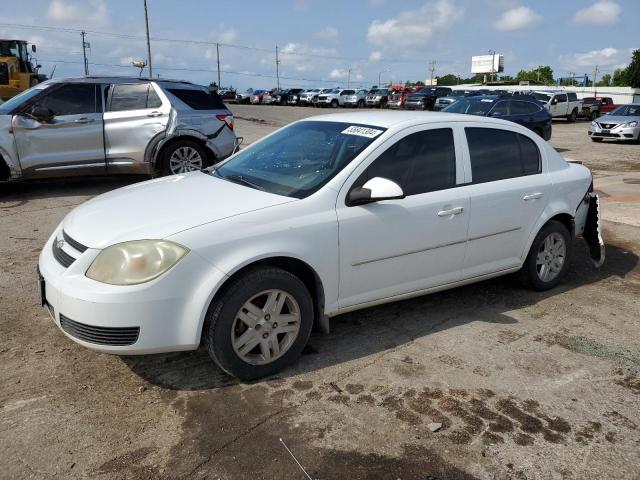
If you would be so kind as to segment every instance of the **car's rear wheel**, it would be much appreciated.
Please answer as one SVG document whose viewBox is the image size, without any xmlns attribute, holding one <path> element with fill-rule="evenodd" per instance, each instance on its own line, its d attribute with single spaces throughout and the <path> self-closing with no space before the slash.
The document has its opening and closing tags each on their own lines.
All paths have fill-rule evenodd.
<svg viewBox="0 0 640 480">
<path fill-rule="evenodd" d="M 599 117 L 598 112 L 596 111 L 592 112 L 591 111 L 590 118 L 593 122 L 594 121 Z"/>
<path fill-rule="evenodd" d="M 313 322 L 313 305 L 310 293 L 302 281 L 294 275 L 284 270 L 271 267 L 260 267 L 248 271 L 232 283 L 210 307 L 204 333 L 205 345 L 211 357 L 224 371 L 243 380 L 251 380 L 274 374 L 297 360 L 308 340 Z"/>
<path fill-rule="evenodd" d="M 571 113 L 567 116 L 567 121 L 571 123 L 576 121 L 577 116 L 578 114 L 578 110 L 574 108 Z"/>
<path fill-rule="evenodd" d="M 332 100 L 330 105 L 331 105 L 332 108 L 336 108 L 340 105 L 339 104 L 338 100 L 334 100 L 336 99 Z"/>
<path fill-rule="evenodd" d="M 363 99 L 359 100 L 357 104 L 357 108 L 361 109 L 365 107 L 365 103 Z"/>
<path fill-rule="evenodd" d="M 199 144 L 191 140 L 178 140 L 166 148 L 163 153 L 161 170 L 164 175 L 168 175 L 186 173 L 193 171 L 198 171 L 208 166 L 208 158 L 205 149 Z"/>
<path fill-rule="evenodd" d="M 552 288 L 561 282 L 566 273 L 571 252 L 570 234 L 567 229 L 560 221 L 549 221 L 540 231 L 534 240 L 522 270 L 522 274 L 526 283 L 535 290 L 544 291 Z"/>
</svg>

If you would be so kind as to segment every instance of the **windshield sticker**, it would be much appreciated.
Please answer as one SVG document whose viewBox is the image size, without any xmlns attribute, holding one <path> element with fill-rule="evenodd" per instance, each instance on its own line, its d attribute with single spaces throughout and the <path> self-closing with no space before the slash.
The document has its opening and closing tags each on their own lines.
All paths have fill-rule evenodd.
<svg viewBox="0 0 640 480">
<path fill-rule="evenodd" d="M 381 134 L 384 131 L 382 130 L 358 126 L 351 126 L 340 132 L 343 134 L 360 136 L 370 138 L 374 138 Z"/>
</svg>

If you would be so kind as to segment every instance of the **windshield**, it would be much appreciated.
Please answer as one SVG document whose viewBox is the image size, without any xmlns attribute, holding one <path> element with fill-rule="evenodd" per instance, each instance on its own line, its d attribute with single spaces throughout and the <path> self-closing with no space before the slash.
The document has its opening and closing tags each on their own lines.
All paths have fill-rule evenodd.
<svg viewBox="0 0 640 480">
<path fill-rule="evenodd" d="M 233 156 L 214 171 L 214 175 L 275 194 L 298 198 L 304 198 L 318 190 L 339 172 L 380 135 L 386 129 L 365 125 L 356 125 L 348 123 L 319 121 L 302 121 L 286 127 L 267 138 Z"/>
<path fill-rule="evenodd" d="M 614 116 L 640 116 L 640 104 L 631 104 L 627 105 L 624 105 L 617 108 L 610 112 L 610 115 Z"/>
<path fill-rule="evenodd" d="M 477 115 L 486 115 L 494 104 L 493 100 L 486 101 L 482 100 L 478 100 L 460 99 L 442 110 L 445 112 L 452 113 L 457 113 Z"/>
<path fill-rule="evenodd" d="M 596 98 L 592 97 L 587 97 L 583 99 L 583 104 L 594 104 L 598 103 L 598 100 Z"/>
<path fill-rule="evenodd" d="M 546 94 L 537 92 L 532 92 L 531 95 L 538 100 L 544 102 L 542 103 L 546 103 L 551 99 L 551 95 Z"/>
<path fill-rule="evenodd" d="M 374 92 L 375 95 L 386 95 L 388 93 L 388 89 L 379 89 Z"/>
<path fill-rule="evenodd" d="M 0 115 L 8 114 L 16 108 L 31 98 L 39 94 L 46 86 L 41 84 L 36 87 L 26 90 L 8 100 L 4 103 L 0 105 Z"/>
</svg>

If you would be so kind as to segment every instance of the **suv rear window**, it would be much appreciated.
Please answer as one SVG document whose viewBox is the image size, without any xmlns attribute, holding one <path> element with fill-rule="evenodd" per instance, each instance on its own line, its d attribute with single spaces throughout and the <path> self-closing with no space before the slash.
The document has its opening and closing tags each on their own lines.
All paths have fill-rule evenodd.
<svg viewBox="0 0 640 480">
<path fill-rule="evenodd" d="M 219 95 L 215 92 L 207 92 L 203 90 L 189 89 L 167 89 L 168 91 L 190 107 L 195 110 L 213 110 L 226 109 Z"/>
<path fill-rule="evenodd" d="M 161 106 L 161 100 L 151 85 L 147 83 L 139 83 L 135 84 L 113 84 L 109 111 L 119 111 L 138 110 L 150 108 L 157 108 Z"/>
</svg>

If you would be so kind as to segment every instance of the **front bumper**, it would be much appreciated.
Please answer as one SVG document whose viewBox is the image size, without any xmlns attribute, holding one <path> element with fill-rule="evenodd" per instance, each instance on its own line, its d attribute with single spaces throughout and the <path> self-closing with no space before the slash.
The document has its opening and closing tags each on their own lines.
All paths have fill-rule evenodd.
<svg viewBox="0 0 640 480">
<path fill-rule="evenodd" d="M 389 101 L 388 103 L 388 107 L 391 109 L 402 109 L 403 107 L 403 102 L 401 101 Z"/>
<path fill-rule="evenodd" d="M 423 103 L 419 103 L 405 102 L 404 108 L 410 110 L 424 110 L 425 108 L 424 104 Z"/>
<path fill-rule="evenodd" d="M 611 129 L 604 129 L 598 126 L 591 125 L 589 129 L 588 134 L 590 137 L 624 141 L 625 140 L 636 140 L 640 139 L 640 124 L 633 127 L 627 127 L 617 126 Z"/>
<path fill-rule="evenodd" d="M 55 323 L 66 336 L 77 343 L 91 349 L 107 353 L 128 355 L 197 349 L 199 344 L 202 325 L 213 291 L 227 278 L 224 274 L 194 252 L 190 252 L 169 271 L 152 281 L 144 284 L 128 286 L 119 286 L 104 284 L 85 277 L 86 271 L 101 250 L 89 248 L 83 252 L 74 249 L 67 243 L 62 247 L 63 251 L 76 259 L 67 269 L 54 257 L 53 243 L 58 241 L 62 234 L 60 227 L 46 243 L 39 259 L 38 267 L 41 277 L 42 297 Z M 207 283 L 207 291 L 201 287 Z"/>
</svg>

